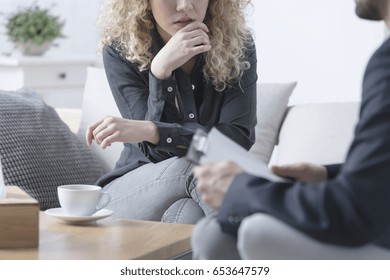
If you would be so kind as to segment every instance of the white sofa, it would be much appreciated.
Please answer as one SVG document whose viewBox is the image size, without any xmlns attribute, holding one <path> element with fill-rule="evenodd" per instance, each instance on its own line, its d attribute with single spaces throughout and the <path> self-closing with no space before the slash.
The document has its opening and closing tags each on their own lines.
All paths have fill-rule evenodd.
<svg viewBox="0 0 390 280">
<path fill-rule="evenodd" d="M 303 161 L 313 162 L 321 164 L 339 163 L 344 161 L 350 143 L 352 139 L 354 127 L 357 122 L 359 103 L 329 103 L 288 106 L 288 101 L 297 83 L 272 83 L 266 84 L 258 83 L 257 115 L 258 121 L 256 129 L 256 142 L 250 152 L 267 164 L 279 164 Z M 62 119 L 80 139 L 84 142 L 85 132 L 88 125 L 108 115 L 120 115 L 111 94 L 104 71 L 100 68 L 89 68 L 85 88 L 82 110 L 60 108 L 56 110 Z M 122 149 L 122 144 L 117 143 L 103 150 L 94 143 L 89 147 L 103 164 L 106 171 L 112 170 Z"/>
<path fill-rule="evenodd" d="M 307 161 L 322 164 L 337 163 L 343 161 L 352 138 L 353 130 L 357 120 L 359 103 L 328 103 L 287 106 L 289 98 L 297 83 L 280 83 L 264 84 L 258 83 L 258 124 L 256 128 L 257 141 L 250 151 L 265 163 L 285 163 L 301 161 Z M 87 126 L 95 121 L 108 115 L 120 115 L 111 94 L 103 69 L 91 67 L 88 71 L 82 110 L 58 108 L 57 112 L 63 120 L 78 136 L 83 142 Z M 90 147 L 103 164 L 106 172 L 113 168 L 122 148 L 122 144 L 117 143 L 104 150 L 94 144 Z"/>
</svg>

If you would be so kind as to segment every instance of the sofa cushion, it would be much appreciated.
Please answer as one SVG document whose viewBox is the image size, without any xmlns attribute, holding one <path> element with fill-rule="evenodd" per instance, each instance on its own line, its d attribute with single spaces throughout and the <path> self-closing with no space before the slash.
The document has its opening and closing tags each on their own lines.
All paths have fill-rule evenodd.
<svg viewBox="0 0 390 280">
<path fill-rule="evenodd" d="M 343 103 L 326 103 L 298 105 L 294 106 L 289 109 L 280 131 L 278 147 L 275 164 L 282 164 L 298 162 L 311 162 L 321 164 L 331 164 L 344 162 L 348 149 L 353 137 L 354 128 L 357 122 L 359 107 L 359 102 L 347 102 Z"/>
<path fill-rule="evenodd" d="M 97 67 L 89 67 L 87 70 L 87 76 L 82 105 L 82 111 L 79 130 L 77 134 L 81 141 L 85 142 L 85 133 L 88 126 L 109 115 L 114 116 L 121 116 L 113 97 L 110 89 L 104 69 Z M 97 156 L 103 165 L 105 173 L 107 173 L 113 169 L 117 160 L 119 159 L 120 154 L 123 149 L 123 144 L 118 142 L 112 144 L 105 149 L 100 148 L 94 141 L 90 147 L 91 151 Z"/>
<path fill-rule="evenodd" d="M 255 128 L 256 137 L 256 141 L 250 151 L 252 153 L 260 160 L 267 164 L 270 160 L 277 138 L 280 126 L 286 112 L 289 99 L 297 83 L 295 81 L 290 83 L 258 83 L 257 88 L 257 120 L 258 122 Z"/>
<path fill-rule="evenodd" d="M 55 108 L 55 109 L 60 118 L 65 122 L 73 133 L 77 133 L 79 129 L 81 116 L 81 109 L 67 108 L 57 108 L 59 107 Z"/>
<path fill-rule="evenodd" d="M 60 119 L 54 109 L 46 105 L 38 94 L 28 89 L 23 89 L 15 92 L 0 91 L 0 154 L 3 168 L 4 178 L 6 185 L 16 185 L 20 187 L 38 201 L 42 210 L 59 206 L 57 195 L 57 186 L 65 184 L 92 184 L 104 173 L 97 160 L 83 143 L 78 139 Z"/>
</svg>

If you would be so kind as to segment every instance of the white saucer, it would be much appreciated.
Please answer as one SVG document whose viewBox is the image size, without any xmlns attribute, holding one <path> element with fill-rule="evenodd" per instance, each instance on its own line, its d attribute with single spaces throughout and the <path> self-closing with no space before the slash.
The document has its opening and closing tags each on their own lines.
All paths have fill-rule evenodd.
<svg viewBox="0 0 390 280">
<path fill-rule="evenodd" d="M 108 209 L 102 209 L 90 216 L 69 216 L 64 213 L 62 208 L 53 208 L 45 211 L 45 215 L 46 214 L 52 217 L 60 220 L 66 223 L 85 223 L 94 221 L 105 218 L 109 216 L 113 213 L 113 211 Z"/>
</svg>

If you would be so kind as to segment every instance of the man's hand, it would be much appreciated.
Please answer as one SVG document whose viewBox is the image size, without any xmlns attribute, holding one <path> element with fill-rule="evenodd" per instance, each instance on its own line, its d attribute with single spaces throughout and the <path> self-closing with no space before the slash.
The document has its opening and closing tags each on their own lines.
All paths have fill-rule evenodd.
<svg viewBox="0 0 390 280">
<path fill-rule="evenodd" d="M 86 132 L 86 141 L 89 146 L 93 140 L 104 149 L 115 142 L 134 143 L 138 143 L 143 141 L 147 141 L 156 145 L 159 141 L 159 137 L 158 130 L 155 124 L 149 121 L 133 120 L 110 116 L 108 116 L 89 126 Z"/>
<path fill-rule="evenodd" d="M 154 58 L 151 65 L 151 71 L 156 78 L 161 79 L 168 79 L 174 70 L 180 67 L 196 55 L 209 51 L 211 47 L 208 35 L 209 30 L 205 24 L 201 22 L 195 21 L 189 24 L 178 31 L 176 33 L 166 44 Z"/>
<path fill-rule="evenodd" d="M 323 181 L 327 179 L 327 171 L 324 166 L 310 163 L 297 163 L 293 164 L 278 166 L 272 166 L 272 171 L 277 175 L 284 177 L 289 177 L 305 183 L 318 183 Z"/>
<path fill-rule="evenodd" d="M 224 162 L 213 164 L 209 163 L 194 168 L 194 175 L 198 180 L 197 184 L 197 188 L 202 194 L 202 200 L 204 201 L 215 210 L 219 209 L 221 205 L 225 195 L 229 188 L 235 176 L 243 172 L 242 168 L 236 164 L 230 161 L 224 161 Z"/>
</svg>

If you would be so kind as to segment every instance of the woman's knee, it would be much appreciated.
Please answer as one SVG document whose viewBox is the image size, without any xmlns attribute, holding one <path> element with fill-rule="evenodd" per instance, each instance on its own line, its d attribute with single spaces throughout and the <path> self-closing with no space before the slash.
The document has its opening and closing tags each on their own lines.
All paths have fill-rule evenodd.
<svg viewBox="0 0 390 280">
<path fill-rule="evenodd" d="M 198 204 L 191 198 L 182 198 L 171 205 L 165 212 L 162 218 L 162 222 L 172 223 L 189 224 L 194 224 L 200 220 L 205 215 L 203 211 Z"/>
<path fill-rule="evenodd" d="M 193 165 L 184 158 L 178 158 L 177 157 L 166 160 L 169 164 L 166 165 L 159 175 L 159 179 L 170 178 L 168 177 L 177 176 L 190 176 L 192 169 Z"/>
</svg>

